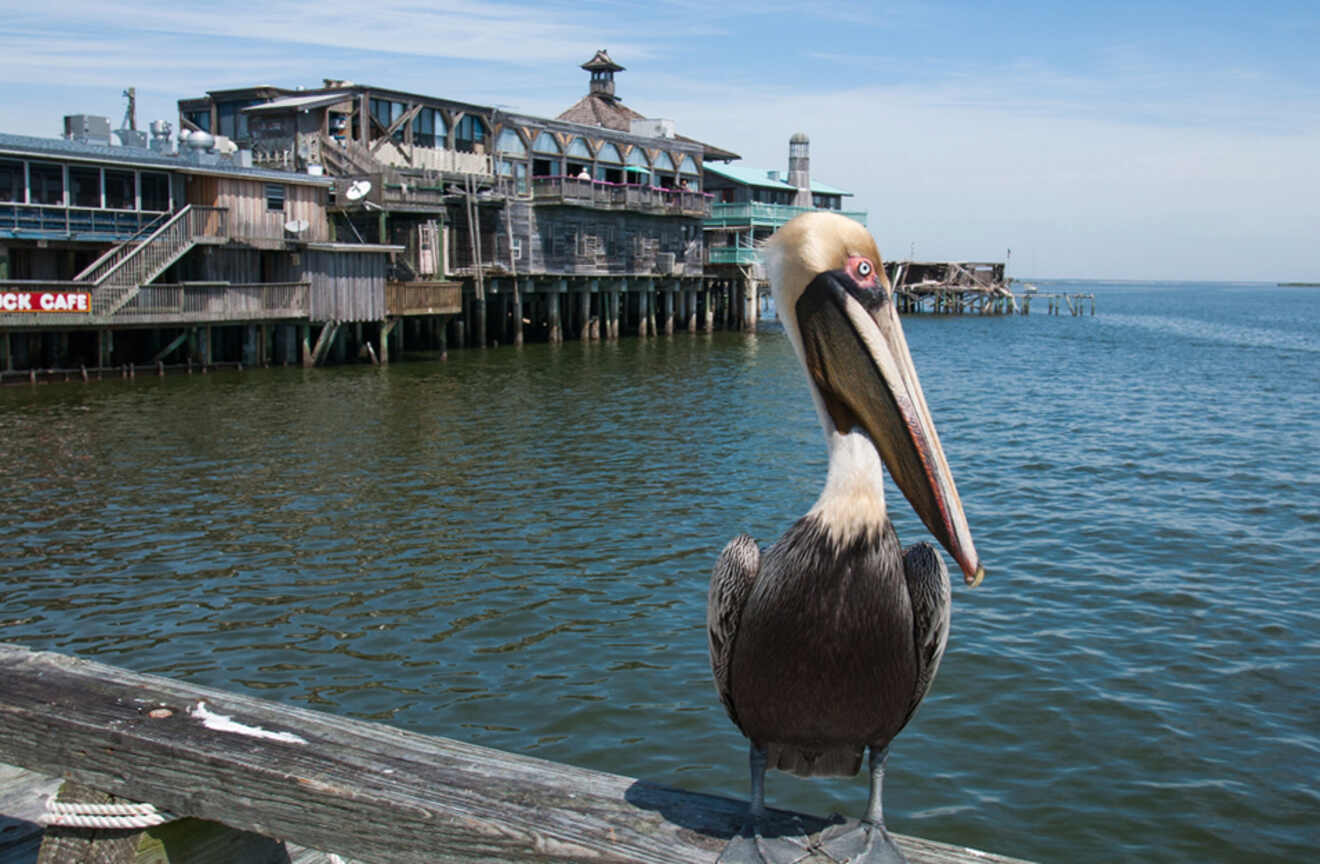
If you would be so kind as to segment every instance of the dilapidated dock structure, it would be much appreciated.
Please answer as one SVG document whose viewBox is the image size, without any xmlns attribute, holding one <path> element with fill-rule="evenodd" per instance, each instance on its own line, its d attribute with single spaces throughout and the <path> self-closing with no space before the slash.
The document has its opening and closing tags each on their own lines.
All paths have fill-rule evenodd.
<svg viewBox="0 0 1320 864">
<path fill-rule="evenodd" d="M 0 767 L 0 864 L 68 861 L 72 854 L 101 856 L 76 860 L 147 860 L 177 864 L 243 861 L 314 863 L 350 860 L 378 864 L 452 862 L 645 862 L 663 864 L 712 862 L 742 822 L 745 803 L 364 722 L 125 670 L 87 660 L 0 644 L 0 762 L 22 769 Z M 69 781 L 59 799 L 85 814 L 97 809 L 73 804 L 91 798 L 150 803 L 132 812 L 165 825 L 104 830 L 69 827 L 42 828 L 34 797 L 54 791 L 57 777 Z M 949 844 L 895 835 L 912 864 L 1017 864 L 1023 862 Z M 777 811 L 771 830 L 819 832 L 832 821 Z M 815 854 L 802 864 L 827 864 L 827 857 Z"/>
</svg>

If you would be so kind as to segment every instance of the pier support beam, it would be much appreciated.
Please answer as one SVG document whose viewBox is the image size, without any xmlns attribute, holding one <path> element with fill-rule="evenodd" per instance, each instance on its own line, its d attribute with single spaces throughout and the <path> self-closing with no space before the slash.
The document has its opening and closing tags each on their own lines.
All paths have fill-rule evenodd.
<svg viewBox="0 0 1320 864">
<path fill-rule="evenodd" d="M 704 291 L 705 313 L 705 332 L 712 333 L 714 329 L 715 314 L 714 305 L 714 292 L 707 287 Z"/>
<path fill-rule="evenodd" d="M 672 290 L 663 290 L 664 302 L 664 329 L 665 335 L 670 336 L 674 335 L 675 321 L 675 292 Z"/>
<path fill-rule="evenodd" d="M 579 327 L 580 327 L 579 337 L 580 341 L 591 341 L 591 336 L 590 309 L 591 293 L 585 289 L 578 292 Z"/>
<path fill-rule="evenodd" d="M 513 331 L 512 338 L 514 346 L 522 346 L 524 342 L 523 320 L 524 316 L 523 305 L 523 295 L 531 291 L 532 279 L 523 279 L 520 288 L 519 281 L 516 277 L 513 281 L 514 286 L 512 300 Z"/>
<path fill-rule="evenodd" d="M 566 290 L 566 280 L 560 279 L 546 296 L 547 305 L 547 318 L 549 330 L 549 340 L 551 344 L 559 344 L 563 342 L 563 337 L 561 309 L 561 292 Z"/>
<path fill-rule="evenodd" d="M 609 289 L 603 297 L 605 301 L 602 312 L 605 320 L 604 336 L 607 341 L 617 341 L 619 334 L 618 318 L 619 310 L 619 293 L 617 284 Z"/>
</svg>

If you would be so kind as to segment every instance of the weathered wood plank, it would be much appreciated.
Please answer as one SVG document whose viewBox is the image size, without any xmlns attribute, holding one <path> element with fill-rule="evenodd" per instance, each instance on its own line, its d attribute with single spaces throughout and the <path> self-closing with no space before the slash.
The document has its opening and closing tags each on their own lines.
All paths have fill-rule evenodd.
<svg viewBox="0 0 1320 864">
<path fill-rule="evenodd" d="M 121 797 L 150 802 L 181 815 L 207 820 L 374 862 L 457 862 L 474 861 L 711 862 L 742 821 L 744 802 L 680 791 L 643 781 L 568 766 L 123 670 L 86 660 L 0 644 L 0 759 L 41 773 L 62 776 Z M 909 838 L 898 838 L 913 863 L 967 861 L 1010 862 L 1004 858 Z M 823 820 L 800 817 L 814 831 L 825 826 Z"/>
</svg>

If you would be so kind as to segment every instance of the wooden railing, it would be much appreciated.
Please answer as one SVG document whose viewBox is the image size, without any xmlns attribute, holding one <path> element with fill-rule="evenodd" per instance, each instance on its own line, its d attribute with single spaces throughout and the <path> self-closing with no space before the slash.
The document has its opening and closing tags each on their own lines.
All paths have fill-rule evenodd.
<svg viewBox="0 0 1320 864">
<path fill-rule="evenodd" d="M 29 232 L 46 234 L 89 235 L 101 238 L 127 239 L 166 215 L 156 211 L 117 210 L 97 208 L 66 207 L 62 205 L 47 205 L 0 202 L 0 230 L 18 233 Z"/>
<path fill-rule="evenodd" d="M 461 314 L 462 310 L 461 283 L 448 281 L 425 281 L 403 282 L 390 281 L 385 284 L 385 313 L 390 316 Z"/>
<path fill-rule="evenodd" d="M 138 293 L 115 313 L 114 320 L 157 323 L 278 320 L 283 319 L 306 318 L 308 314 L 310 284 L 306 281 L 297 282 L 240 284 L 216 283 L 153 284 L 142 286 Z"/>
<path fill-rule="evenodd" d="M 314 849 L 374 862 L 627 862 L 711 864 L 744 819 L 745 802 L 675 789 L 653 782 L 585 769 L 130 671 L 87 660 L 0 644 L 0 761 L 191 817 L 277 837 Z M 892 834 L 912 864 L 1023 864 L 988 853 Z M 819 831 L 833 822 L 772 810 L 766 819 L 767 833 Z"/>
<path fill-rule="evenodd" d="M 703 216 L 709 215 L 711 196 L 705 193 L 637 184 L 620 184 L 567 176 L 542 176 L 532 178 L 533 199 L 544 201 L 552 201 L 604 209 L 632 210 L 651 213 L 674 215 Z"/>
<path fill-rule="evenodd" d="M 95 286 L 93 294 L 93 314 L 105 317 L 112 315 L 132 298 L 139 288 L 153 279 L 191 248 L 197 237 L 227 237 L 227 208 L 187 205 L 138 245 L 125 244 L 119 256 L 107 256 L 103 263 L 86 271 L 86 280 Z"/>
<path fill-rule="evenodd" d="M 801 213 L 816 212 L 822 208 L 805 207 L 757 202 L 741 202 L 737 203 L 716 203 L 711 206 L 706 223 L 706 227 L 733 227 L 753 225 L 768 227 L 778 227 Z M 867 218 L 867 211 L 825 211 L 837 213 L 865 225 Z"/>
</svg>

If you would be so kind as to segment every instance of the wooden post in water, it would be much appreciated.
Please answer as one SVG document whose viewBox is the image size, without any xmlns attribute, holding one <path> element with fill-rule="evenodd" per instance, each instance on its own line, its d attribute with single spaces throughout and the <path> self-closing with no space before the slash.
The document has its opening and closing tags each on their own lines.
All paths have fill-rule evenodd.
<svg viewBox="0 0 1320 864">
<path fill-rule="evenodd" d="M 664 329 L 665 335 L 670 336 L 674 335 L 675 321 L 675 292 L 666 286 L 660 289 L 664 298 Z"/>
<path fill-rule="evenodd" d="M 647 334 L 647 302 L 649 295 L 648 287 L 644 283 L 641 288 L 637 293 L 638 299 L 638 318 L 637 322 L 638 330 L 638 337 L 644 339 Z"/>
<path fill-rule="evenodd" d="M 578 302 L 580 329 L 579 337 L 580 341 L 586 342 L 591 340 L 591 319 L 590 310 L 591 294 L 589 290 L 585 287 L 578 292 Z"/>
<path fill-rule="evenodd" d="M 560 279 L 554 285 L 550 292 L 546 295 L 549 330 L 549 341 L 553 344 L 559 344 L 563 342 L 563 336 L 561 314 L 561 292 L 566 291 L 566 280 Z"/>
</svg>

